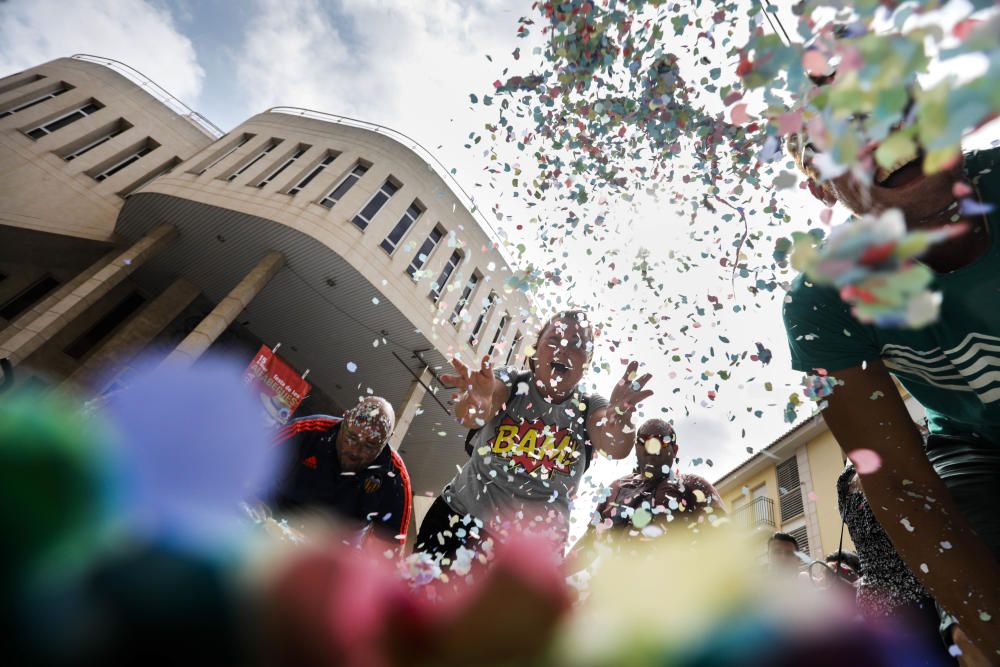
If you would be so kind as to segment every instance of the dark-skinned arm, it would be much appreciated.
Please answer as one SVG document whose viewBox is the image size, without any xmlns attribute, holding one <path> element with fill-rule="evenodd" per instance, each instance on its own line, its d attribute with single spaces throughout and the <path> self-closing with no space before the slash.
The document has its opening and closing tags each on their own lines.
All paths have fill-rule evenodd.
<svg viewBox="0 0 1000 667">
<path fill-rule="evenodd" d="M 835 388 L 822 414 L 833 435 L 847 452 L 861 448 L 875 451 L 882 458 L 879 469 L 858 478 L 876 516 L 904 561 L 942 606 L 958 619 L 965 634 L 985 653 L 1000 656 L 1000 570 L 992 553 L 967 522 L 924 454 L 923 442 L 889 373 L 880 361 L 873 361 L 864 369 L 860 366 L 831 373 L 844 384 Z"/>
<path fill-rule="evenodd" d="M 473 430 L 481 428 L 500 412 L 509 395 L 509 387 L 494 375 L 488 354 L 482 358 L 479 370 L 471 369 L 455 357 L 451 361 L 456 374 L 442 375 L 440 379 L 442 383 L 457 390 L 452 397 L 455 402 L 455 417 L 465 427 Z"/>
<path fill-rule="evenodd" d="M 635 437 L 631 418 L 639 402 L 652 395 L 653 391 L 643 389 L 651 377 L 650 373 L 637 378 L 638 363 L 634 361 L 627 366 L 624 376 L 616 383 L 610 398 L 608 406 L 594 410 L 588 415 L 587 430 L 595 451 L 604 453 L 614 459 L 622 459 L 628 456 L 634 447 Z"/>
</svg>

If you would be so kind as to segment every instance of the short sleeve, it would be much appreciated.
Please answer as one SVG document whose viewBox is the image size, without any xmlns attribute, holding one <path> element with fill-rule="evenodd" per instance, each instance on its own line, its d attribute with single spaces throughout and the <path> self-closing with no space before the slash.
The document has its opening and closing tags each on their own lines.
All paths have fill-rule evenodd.
<svg viewBox="0 0 1000 667">
<path fill-rule="evenodd" d="M 379 516 L 373 520 L 374 527 L 387 539 L 405 542 L 412 511 L 412 493 L 408 473 L 404 464 L 399 456 L 393 452 L 391 458 L 393 471 L 391 475 L 386 476 L 386 488 L 382 491 L 379 506 Z"/>
<path fill-rule="evenodd" d="M 818 369 L 833 371 L 856 367 L 867 361 L 879 359 L 880 351 L 872 328 L 858 322 L 833 288 L 811 285 L 800 276 L 793 284 L 783 309 L 783 315 L 793 369 L 808 373 Z"/>
</svg>

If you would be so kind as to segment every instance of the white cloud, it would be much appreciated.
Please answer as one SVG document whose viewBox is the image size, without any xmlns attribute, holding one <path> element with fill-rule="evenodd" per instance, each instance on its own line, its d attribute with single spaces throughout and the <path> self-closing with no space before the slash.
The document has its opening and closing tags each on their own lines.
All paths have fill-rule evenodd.
<svg viewBox="0 0 1000 667">
<path fill-rule="evenodd" d="M 87 53 L 119 60 L 137 69 L 187 104 L 194 107 L 200 94 L 205 73 L 198 62 L 192 41 L 179 32 L 169 11 L 155 7 L 142 0 L 76 0 L 69 2 L 58 0 L 11 0 L 0 4 L 0 77 L 55 59 L 79 53 Z"/>
<path fill-rule="evenodd" d="M 256 113 L 274 105 L 299 106 L 377 122 L 405 132 L 434 149 L 437 144 L 447 144 L 447 164 L 470 163 L 471 155 L 460 148 L 470 124 L 449 122 L 469 106 L 468 92 L 482 92 L 497 76 L 501 67 L 485 59 L 485 54 L 507 55 L 517 44 L 513 33 L 517 14 L 494 3 L 474 3 L 451 0 L 428 0 L 417 3 L 396 3 L 383 0 L 352 0 L 333 9 L 316 0 L 258 0 L 234 64 L 241 87 L 248 92 L 251 107 Z"/>
</svg>

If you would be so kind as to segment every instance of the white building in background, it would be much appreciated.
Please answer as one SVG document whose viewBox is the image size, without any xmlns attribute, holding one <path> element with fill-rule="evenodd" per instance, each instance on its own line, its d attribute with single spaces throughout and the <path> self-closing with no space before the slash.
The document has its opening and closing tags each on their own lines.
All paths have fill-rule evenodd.
<svg viewBox="0 0 1000 667">
<path fill-rule="evenodd" d="M 0 355 L 14 363 L 16 384 L 46 390 L 67 386 L 98 394 L 127 379 L 131 363 L 143 349 L 193 360 L 209 349 L 236 352 L 249 360 L 259 346 L 281 344 L 280 354 L 300 371 L 309 370 L 315 392 L 298 413 L 337 412 L 370 389 L 392 401 L 401 425 L 393 443 L 404 454 L 416 494 L 438 491 L 464 457 L 462 430 L 448 413 L 435 376 L 454 352 L 471 359 L 489 353 L 499 362 L 521 363 L 530 307 L 523 293 L 505 288 L 511 271 L 493 238 L 430 154 L 402 135 L 374 125 L 301 109 L 275 108 L 254 116 L 226 134 L 123 63 L 89 56 L 59 59 L 0 80 Z"/>
</svg>

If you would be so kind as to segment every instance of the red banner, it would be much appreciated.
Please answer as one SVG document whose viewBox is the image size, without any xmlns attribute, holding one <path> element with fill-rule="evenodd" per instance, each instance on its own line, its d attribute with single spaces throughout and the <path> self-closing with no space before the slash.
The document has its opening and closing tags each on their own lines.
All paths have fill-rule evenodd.
<svg viewBox="0 0 1000 667">
<path fill-rule="evenodd" d="M 273 425 L 280 425 L 287 422 L 311 389 L 311 385 L 266 346 L 262 346 L 245 372 L 244 380 L 258 396 L 267 421 Z"/>
</svg>

